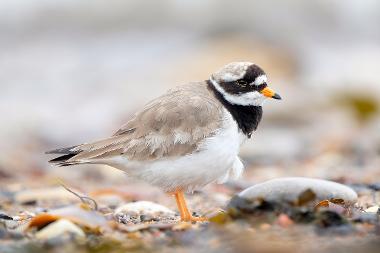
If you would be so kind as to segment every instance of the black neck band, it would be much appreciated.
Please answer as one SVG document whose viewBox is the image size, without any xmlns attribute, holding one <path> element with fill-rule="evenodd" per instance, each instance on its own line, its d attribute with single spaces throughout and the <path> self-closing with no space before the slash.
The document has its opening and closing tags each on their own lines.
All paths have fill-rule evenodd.
<svg viewBox="0 0 380 253">
<path fill-rule="evenodd" d="M 213 92 L 215 96 L 231 114 L 236 122 L 240 130 L 250 139 L 252 132 L 256 130 L 262 118 L 263 111 L 261 106 L 248 106 L 238 105 L 232 104 L 225 99 L 222 94 L 219 93 L 209 79 L 207 80 L 208 88 Z"/>
</svg>

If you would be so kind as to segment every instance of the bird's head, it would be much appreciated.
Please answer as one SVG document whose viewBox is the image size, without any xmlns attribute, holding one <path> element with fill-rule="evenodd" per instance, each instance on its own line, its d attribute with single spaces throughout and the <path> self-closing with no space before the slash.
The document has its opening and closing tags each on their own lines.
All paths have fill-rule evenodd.
<svg viewBox="0 0 380 253">
<path fill-rule="evenodd" d="M 226 65 L 211 76 L 210 81 L 217 91 L 231 104 L 247 106 L 261 106 L 267 98 L 281 99 L 280 95 L 276 93 L 267 86 L 267 77 L 264 71 L 258 66 L 250 62 L 233 62 Z"/>
</svg>

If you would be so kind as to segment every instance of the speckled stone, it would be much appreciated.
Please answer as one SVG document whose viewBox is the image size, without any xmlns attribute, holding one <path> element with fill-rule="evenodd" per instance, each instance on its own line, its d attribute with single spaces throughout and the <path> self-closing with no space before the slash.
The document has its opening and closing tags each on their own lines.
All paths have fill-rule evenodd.
<svg viewBox="0 0 380 253">
<path fill-rule="evenodd" d="M 160 218 L 174 217 L 176 213 L 166 207 L 149 201 L 136 201 L 138 202 L 133 202 L 125 204 L 117 208 L 114 213 L 114 217 L 120 222 L 124 223 L 128 223 L 130 222 L 134 223 L 142 221 L 142 222 L 146 221 L 153 220 Z"/>
</svg>

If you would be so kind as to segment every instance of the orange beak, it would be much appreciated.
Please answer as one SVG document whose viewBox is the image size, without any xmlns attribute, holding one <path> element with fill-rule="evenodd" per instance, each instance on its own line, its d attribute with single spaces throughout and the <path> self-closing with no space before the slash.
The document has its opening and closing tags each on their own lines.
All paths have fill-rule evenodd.
<svg viewBox="0 0 380 253">
<path fill-rule="evenodd" d="M 271 89 L 267 87 L 265 88 L 260 92 L 263 94 L 263 95 L 269 98 L 277 99 L 280 100 L 282 99 L 280 95 L 276 93 Z"/>
</svg>

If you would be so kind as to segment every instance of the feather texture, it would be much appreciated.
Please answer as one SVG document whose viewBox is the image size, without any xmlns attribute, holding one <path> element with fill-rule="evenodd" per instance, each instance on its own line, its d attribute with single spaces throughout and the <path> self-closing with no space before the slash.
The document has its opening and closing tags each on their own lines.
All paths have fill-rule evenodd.
<svg viewBox="0 0 380 253">
<path fill-rule="evenodd" d="M 199 82 L 181 86 L 171 90 L 149 103 L 129 121 L 124 125 L 112 136 L 106 139 L 95 142 L 57 150 L 48 152 L 51 153 L 63 154 L 64 155 L 50 161 L 59 165 L 99 162 L 102 159 L 106 159 L 121 155 L 132 161 L 150 161 L 164 158 L 177 157 L 195 152 L 200 143 L 206 138 L 211 136 L 221 127 L 222 121 L 223 107 L 219 101 L 211 94 L 205 82 Z"/>
</svg>

